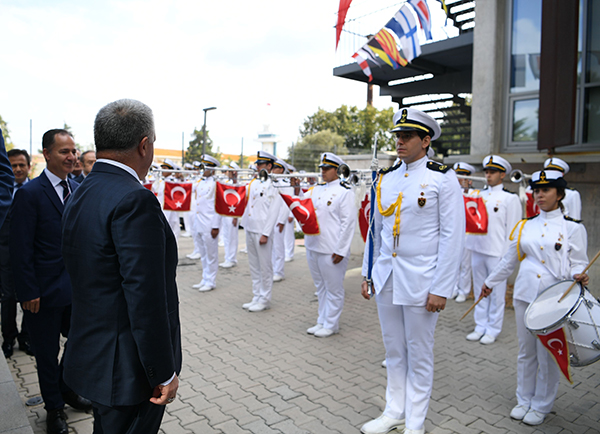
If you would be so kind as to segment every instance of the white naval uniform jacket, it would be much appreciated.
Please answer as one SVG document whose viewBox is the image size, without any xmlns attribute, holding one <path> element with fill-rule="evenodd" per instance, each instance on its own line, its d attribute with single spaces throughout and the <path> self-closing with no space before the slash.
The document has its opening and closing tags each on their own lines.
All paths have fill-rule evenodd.
<svg viewBox="0 0 600 434">
<path fill-rule="evenodd" d="M 587 252 L 587 234 L 584 225 L 565 218 L 560 209 L 548 212 L 541 211 L 538 216 L 525 220 L 520 241 L 518 236 L 521 222 L 514 232 L 514 238 L 502 260 L 484 282 L 489 288 L 493 288 L 508 277 L 519 262 L 517 250 L 517 244 L 520 250 L 521 256 L 526 255 L 521 264 L 514 288 L 514 299 L 529 303 L 533 302 L 540 293 L 548 287 L 562 280 L 571 279 L 573 275 L 581 273 L 588 263 Z"/>
<path fill-rule="evenodd" d="M 278 222 L 284 219 L 279 217 L 284 211 L 287 216 L 287 208 L 280 195 L 270 179 L 264 182 L 255 179 L 247 185 L 247 204 L 242 218 L 241 223 L 245 230 L 251 232 L 271 237 L 273 233 L 275 226 Z"/>
<path fill-rule="evenodd" d="M 384 218 L 379 212 L 376 199 L 371 211 L 374 215 L 374 264 L 372 274 L 375 291 L 379 294 L 391 273 L 393 281 L 393 305 L 425 306 L 429 293 L 446 298 L 451 296 L 458 277 L 465 232 L 465 217 L 463 195 L 454 171 L 441 172 L 439 163 L 429 162 L 424 158 L 407 165 L 403 163 L 395 169 L 380 177 L 381 189 L 381 205 L 384 210 L 397 200 L 399 192 L 403 194 L 401 206 L 399 241 L 395 247 L 392 232 L 396 213 Z M 366 244 L 363 262 L 362 276 L 367 276 L 369 243 Z M 419 206 L 420 197 L 423 205 Z"/>
<path fill-rule="evenodd" d="M 325 254 L 335 254 L 345 257 L 349 256 L 357 218 L 357 212 L 352 189 L 342 186 L 339 179 L 330 182 L 318 185 L 310 189 L 304 196 L 312 199 L 320 231 L 320 235 L 305 235 L 305 248 L 315 252 Z"/>
<path fill-rule="evenodd" d="M 518 195 L 514 194 L 503 189 L 503 185 L 501 184 L 480 191 L 475 189 L 470 196 L 478 195 L 482 197 L 485 203 L 488 216 L 488 231 L 486 235 L 482 235 L 468 234 L 466 238 L 466 247 L 472 251 L 490 256 L 501 257 L 506 253 L 509 245 L 509 236 L 511 231 L 515 225 L 522 217 L 522 207 Z"/>
<path fill-rule="evenodd" d="M 195 191 L 196 206 L 195 210 L 196 226 L 195 230 L 199 233 L 209 233 L 212 229 L 216 229 L 220 228 L 222 217 L 215 210 L 215 204 L 216 182 L 212 175 L 201 180 L 197 185 Z"/>
</svg>

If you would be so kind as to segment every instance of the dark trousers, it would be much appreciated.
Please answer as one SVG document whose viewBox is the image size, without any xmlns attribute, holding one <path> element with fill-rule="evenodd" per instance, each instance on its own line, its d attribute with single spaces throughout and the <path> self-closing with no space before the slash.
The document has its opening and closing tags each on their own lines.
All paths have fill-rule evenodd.
<svg viewBox="0 0 600 434">
<path fill-rule="evenodd" d="M 94 424 L 93 434 L 154 434 L 158 433 L 165 410 L 165 406 L 155 405 L 148 400 L 138 405 L 132 406 L 123 406 L 109 407 L 93 402 Z"/>
<path fill-rule="evenodd" d="M 67 337 L 70 325 L 71 305 L 60 307 L 42 307 L 38 313 L 32 313 L 26 310 L 24 312 L 25 322 L 30 335 L 30 340 L 35 356 L 41 393 L 47 411 L 63 408 L 65 403 L 61 395 L 70 390 L 63 381 L 62 376 L 63 367 L 62 358 L 59 363 L 58 359 L 60 348 L 60 335 Z"/>
</svg>

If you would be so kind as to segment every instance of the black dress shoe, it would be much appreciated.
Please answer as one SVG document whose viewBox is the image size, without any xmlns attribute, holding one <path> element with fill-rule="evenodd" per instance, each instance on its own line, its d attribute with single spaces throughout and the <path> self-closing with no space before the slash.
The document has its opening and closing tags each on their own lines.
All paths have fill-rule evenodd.
<svg viewBox="0 0 600 434">
<path fill-rule="evenodd" d="M 2 344 L 2 350 L 4 354 L 5 358 L 9 358 L 13 355 L 14 347 L 13 343 L 12 343 L 5 341 Z"/>
<path fill-rule="evenodd" d="M 73 408 L 78 410 L 87 411 L 92 409 L 92 405 L 91 401 L 87 399 L 80 396 L 72 391 L 68 391 L 70 392 L 62 393 L 62 397 L 66 404 L 67 404 Z"/>
<path fill-rule="evenodd" d="M 68 434 L 68 426 L 66 420 L 66 416 L 62 408 L 61 409 L 53 410 L 47 412 L 47 417 L 46 421 L 47 429 L 47 434 Z"/>
<path fill-rule="evenodd" d="M 25 340 L 19 340 L 19 349 L 24 352 L 28 355 L 30 356 L 34 356 L 34 354 L 31 348 L 31 346 L 29 342 Z"/>
</svg>

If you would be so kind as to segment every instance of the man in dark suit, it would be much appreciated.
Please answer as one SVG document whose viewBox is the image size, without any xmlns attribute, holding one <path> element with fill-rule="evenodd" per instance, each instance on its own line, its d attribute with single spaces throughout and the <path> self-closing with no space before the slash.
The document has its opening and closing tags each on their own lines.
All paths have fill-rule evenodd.
<svg viewBox="0 0 600 434">
<path fill-rule="evenodd" d="M 94 434 L 149 434 L 158 432 L 166 404 L 175 400 L 181 366 L 181 347 L 177 289 L 176 285 L 177 243 L 154 194 L 142 186 L 139 179 L 144 179 L 152 162 L 155 137 L 152 111 L 145 105 L 135 100 L 120 100 L 103 107 L 96 116 L 94 131 L 97 161 L 89 175 L 67 205 L 63 221 L 63 256 L 73 284 L 72 326 L 65 358 L 64 380 L 78 393 L 92 401 L 94 413 Z"/>
<path fill-rule="evenodd" d="M 61 220 L 65 203 L 79 184 L 67 179 L 76 158 L 75 143 L 67 130 L 55 129 L 45 133 L 42 140 L 43 154 L 47 164 L 41 175 L 19 188 L 13 200 L 10 218 L 11 231 L 9 245 L 15 288 L 24 312 L 25 322 L 36 359 L 40 388 L 47 413 L 47 432 L 64 434 L 69 430 L 63 409 L 66 402 L 74 408 L 87 409 L 91 404 L 77 397 L 62 381 L 62 364 L 58 360 L 61 334 L 66 337 L 69 331 L 71 307 L 71 284 L 61 255 Z"/>
<path fill-rule="evenodd" d="M 7 156 L 3 134 L 0 128 L 0 226 L 8 214 L 12 200 L 14 175 L 13 175 L 10 163 Z"/>
</svg>

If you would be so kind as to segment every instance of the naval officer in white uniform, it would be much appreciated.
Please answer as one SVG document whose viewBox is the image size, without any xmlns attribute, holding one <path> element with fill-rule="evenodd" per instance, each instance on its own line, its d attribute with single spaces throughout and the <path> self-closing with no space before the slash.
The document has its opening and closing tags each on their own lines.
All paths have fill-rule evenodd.
<svg viewBox="0 0 600 434">
<path fill-rule="evenodd" d="M 422 434 L 433 385 L 433 357 L 434 334 L 439 312 L 445 308 L 447 298 L 451 297 L 458 274 L 461 256 L 455 253 L 462 251 L 465 229 L 464 203 L 459 183 L 450 167 L 428 160 L 427 151 L 432 141 L 440 136 L 441 130 L 435 119 L 417 109 L 403 108 L 394 114 L 394 129 L 397 137 L 396 150 L 401 163 L 381 173 L 377 182 L 375 203 L 372 208 L 374 215 L 374 250 L 373 283 L 386 354 L 387 370 L 386 406 L 382 415 L 362 426 L 361 432 L 367 434 L 382 434 L 405 425 L 407 434 Z M 363 264 L 363 276 L 367 276 L 369 247 L 367 243 Z M 369 299 L 366 280 L 361 287 L 362 296 Z"/>
<path fill-rule="evenodd" d="M 272 251 L 273 273 L 273 282 L 279 282 L 285 279 L 285 223 L 290 212 L 286 205 L 282 208 L 286 213 L 279 216 L 273 235 L 273 247 Z M 278 193 L 289 195 L 293 195 L 293 189 L 289 183 L 289 179 L 273 179 L 273 185 Z M 273 168 L 272 173 L 279 175 L 287 173 L 287 163 L 279 158 L 275 161 Z"/>
<path fill-rule="evenodd" d="M 312 199 L 320 231 L 319 235 L 305 235 L 306 255 L 312 278 L 317 290 L 318 304 L 318 317 L 316 325 L 308 329 L 307 333 L 312 334 L 317 337 L 328 337 L 339 332 L 339 320 L 343 309 L 345 293 L 343 282 L 350 255 L 350 248 L 357 220 L 357 212 L 352 189 L 347 185 L 341 183 L 336 170 L 341 164 L 345 164 L 341 158 L 330 152 L 321 154 L 320 165 L 323 183 L 311 188 L 304 196 Z"/>
<path fill-rule="evenodd" d="M 576 190 L 571 188 L 565 188 L 565 196 L 562 202 L 564 209 L 564 214 L 576 220 L 581 220 L 582 205 L 580 193 Z M 554 157 L 547 159 L 544 163 L 544 169 L 549 170 L 555 170 L 561 172 L 561 176 L 566 175 L 570 170 L 570 166 L 563 160 L 559 158 Z"/>
<path fill-rule="evenodd" d="M 224 245 L 224 262 L 219 264 L 219 267 L 224 268 L 231 268 L 237 266 L 238 233 L 239 219 L 236 217 L 225 217 L 224 215 L 222 222 L 222 234 Z M 230 170 L 226 171 L 226 172 L 228 178 L 225 184 L 236 185 L 238 181 L 238 171 L 240 167 L 236 162 L 232 161 L 228 166 Z"/>
</svg>

